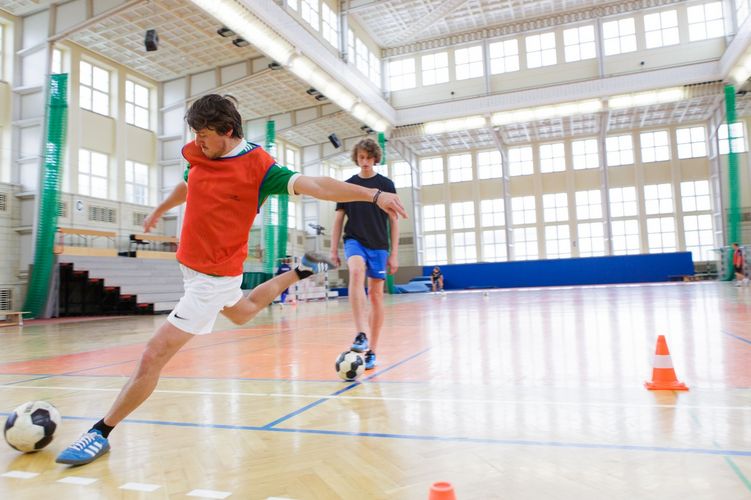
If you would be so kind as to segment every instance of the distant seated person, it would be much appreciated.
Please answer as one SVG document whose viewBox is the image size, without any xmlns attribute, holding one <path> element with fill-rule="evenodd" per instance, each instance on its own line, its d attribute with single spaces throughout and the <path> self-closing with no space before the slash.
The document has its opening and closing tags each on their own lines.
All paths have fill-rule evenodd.
<svg viewBox="0 0 751 500">
<path fill-rule="evenodd" d="M 280 275 L 285 273 L 291 271 L 290 260 L 289 256 L 282 259 L 278 268 L 275 275 Z M 280 299 L 280 304 L 284 305 L 288 294 L 289 290 L 288 288 L 281 292 Z"/>
<path fill-rule="evenodd" d="M 438 266 L 435 266 L 432 272 L 431 276 L 432 288 L 432 292 L 443 291 L 443 287 L 444 285 L 442 272 Z"/>
</svg>

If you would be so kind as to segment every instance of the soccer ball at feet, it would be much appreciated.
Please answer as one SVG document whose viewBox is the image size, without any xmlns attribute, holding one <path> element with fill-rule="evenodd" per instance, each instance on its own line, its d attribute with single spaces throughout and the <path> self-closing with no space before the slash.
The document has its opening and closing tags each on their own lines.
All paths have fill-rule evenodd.
<svg viewBox="0 0 751 500">
<path fill-rule="evenodd" d="M 51 442 L 55 432 L 61 422 L 61 417 L 56 407 L 45 401 L 29 401 L 17 407 L 7 418 L 4 428 L 4 436 L 7 443 L 16 450 L 23 452 L 32 452 L 40 450 Z"/>
<path fill-rule="evenodd" d="M 340 378 L 346 381 L 353 381 L 364 372 L 364 359 L 357 353 L 353 351 L 345 351 L 338 356 L 335 364 L 335 368 Z"/>
</svg>

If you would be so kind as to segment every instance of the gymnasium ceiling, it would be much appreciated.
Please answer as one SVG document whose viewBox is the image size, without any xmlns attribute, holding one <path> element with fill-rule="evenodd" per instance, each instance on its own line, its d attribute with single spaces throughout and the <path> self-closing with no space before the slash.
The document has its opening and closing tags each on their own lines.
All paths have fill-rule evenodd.
<svg viewBox="0 0 751 500">
<path fill-rule="evenodd" d="M 231 38 L 220 37 L 215 31 L 222 25 L 188 0 L 145 0 L 137 1 L 70 34 L 67 39 L 158 81 L 164 81 L 263 56 L 251 46 L 235 47 Z M 350 0 L 350 14 L 384 49 L 427 40 L 562 14 L 575 18 L 578 11 L 595 7 L 603 9 L 622 2 L 598 0 Z M 695 122 L 707 119 L 719 102 L 721 86 L 717 86 L 679 102 L 568 117 L 516 123 L 492 128 L 427 135 L 421 125 L 398 127 L 390 135 L 418 155 L 441 154 L 473 148 L 494 148 L 498 139 L 510 145 L 580 136 L 592 136 L 601 132 L 603 126 L 610 132 L 638 127 L 661 126 Z M 244 118 L 263 117 L 322 104 L 305 92 L 311 86 L 285 70 L 265 70 L 221 88 L 222 92 L 239 97 Z M 354 137 L 363 135 L 360 122 L 345 112 L 338 112 L 317 120 L 280 130 L 279 137 L 300 146 L 328 143 L 328 135 L 334 132 L 340 137 Z M 0 8 L 15 15 L 26 15 L 63 2 L 50 0 L 0 0 Z M 159 51 L 145 52 L 142 38 L 147 29 L 157 29 L 160 38 Z M 739 97 L 739 114 L 751 113 L 751 99 Z M 331 160 L 349 164 L 348 153 L 342 152 Z M 397 151 L 390 147 L 389 158 L 398 156 Z M 666 4 L 682 0 L 661 0 Z"/>
</svg>

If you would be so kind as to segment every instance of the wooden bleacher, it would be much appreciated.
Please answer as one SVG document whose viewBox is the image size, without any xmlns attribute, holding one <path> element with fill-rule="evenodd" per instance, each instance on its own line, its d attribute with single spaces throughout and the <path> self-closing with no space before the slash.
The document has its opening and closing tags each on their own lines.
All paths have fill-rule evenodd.
<svg viewBox="0 0 751 500">
<path fill-rule="evenodd" d="M 155 259 L 174 259 L 178 241 L 177 237 L 157 235 L 147 233 L 131 234 L 130 241 L 129 252 L 132 252 L 133 246 L 136 248 L 135 255 L 138 258 Z M 148 249 L 139 250 L 138 246 L 144 246 Z"/>
<path fill-rule="evenodd" d="M 117 256 L 117 250 L 115 247 L 115 239 L 118 233 L 111 231 L 107 231 L 87 229 L 57 227 L 58 241 L 54 248 L 54 254 L 73 255 L 98 256 Z M 100 237 L 108 239 L 111 243 L 111 247 L 95 247 L 91 245 L 95 239 Z"/>
<path fill-rule="evenodd" d="M 0 311 L 0 317 L 4 317 L 4 319 L 0 321 L 0 327 L 11 326 L 23 326 L 23 315 L 29 313 L 24 311 Z"/>
</svg>

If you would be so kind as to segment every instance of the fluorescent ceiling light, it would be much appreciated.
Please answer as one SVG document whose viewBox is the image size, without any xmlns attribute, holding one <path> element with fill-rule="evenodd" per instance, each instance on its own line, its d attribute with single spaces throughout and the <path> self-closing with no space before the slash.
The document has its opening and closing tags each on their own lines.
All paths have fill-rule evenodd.
<svg viewBox="0 0 751 500">
<path fill-rule="evenodd" d="M 618 95 L 609 98 L 608 103 L 608 108 L 613 109 L 620 109 L 632 107 L 644 106 L 679 101 L 685 97 L 685 90 L 681 87 L 674 87 L 665 89 L 628 94 Z"/>
<path fill-rule="evenodd" d="M 459 118 L 446 120 L 427 122 L 424 125 L 426 134 L 436 134 L 456 131 L 477 129 L 487 126 L 487 119 L 483 116 L 476 115 Z"/>
<path fill-rule="evenodd" d="M 197 6 L 215 18 L 225 26 L 247 41 L 274 60 L 282 64 L 286 64 L 294 51 L 294 47 L 288 42 L 278 35 L 249 11 L 233 0 L 190 0 Z"/>
</svg>

